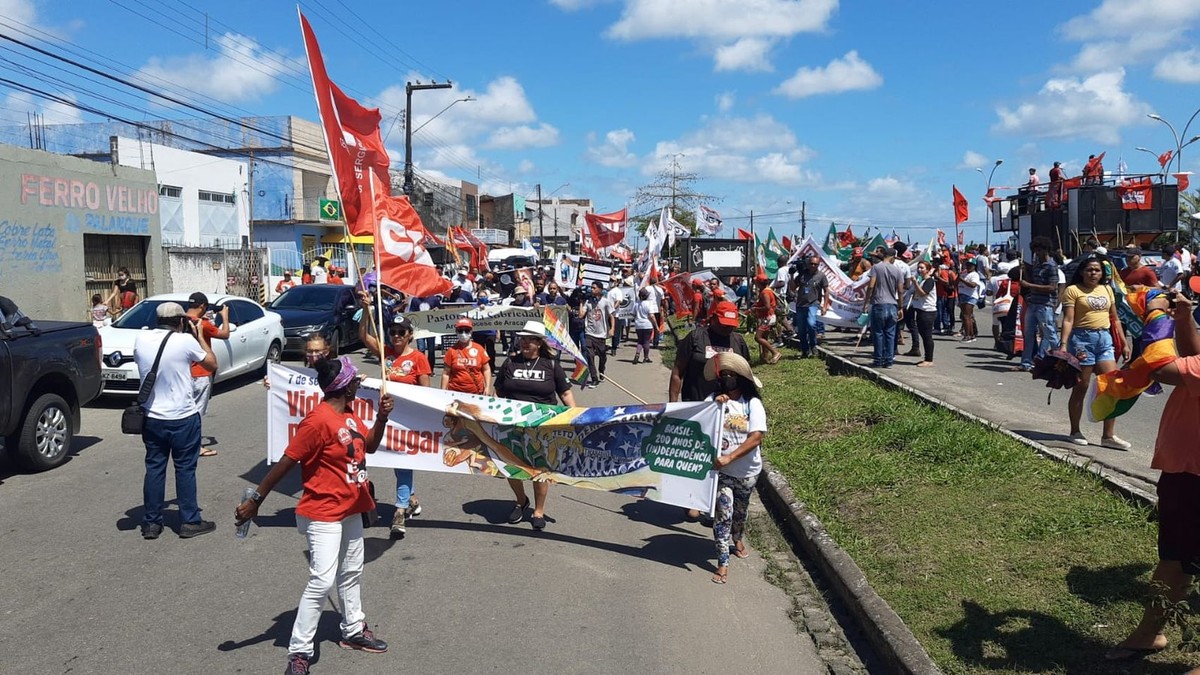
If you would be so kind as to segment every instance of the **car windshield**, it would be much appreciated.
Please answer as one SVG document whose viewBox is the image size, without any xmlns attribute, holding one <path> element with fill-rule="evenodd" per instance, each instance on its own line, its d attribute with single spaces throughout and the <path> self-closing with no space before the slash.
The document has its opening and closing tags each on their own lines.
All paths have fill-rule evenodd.
<svg viewBox="0 0 1200 675">
<path fill-rule="evenodd" d="M 112 324 L 116 327 L 130 329 L 157 328 L 157 308 L 165 301 L 154 301 L 148 300 L 139 303 L 125 313 Z"/>
<path fill-rule="evenodd" d="M 277 309 L 328 310 L 333 308 L 335 301 L 339 294 L 337 287 L 324 285 L 301 285 L 287 290 L 279 296 L 270 304 L 270 308 Z"/>
</svg>

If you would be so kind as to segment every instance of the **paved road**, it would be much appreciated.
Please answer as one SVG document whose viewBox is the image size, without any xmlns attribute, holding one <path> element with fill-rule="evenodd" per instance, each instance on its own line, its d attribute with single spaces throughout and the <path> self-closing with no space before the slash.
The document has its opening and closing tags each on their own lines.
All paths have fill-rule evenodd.
<svg viewBox="0 0 1200 675">
<path fill-rule="evenodd" d="M 371 625 L 392 647 L 387 655 L 369 655 L 337 649 L 337 614 L 327 607 L 319 630 L 320 656 L 313 672 L 590 673 L 626 671 L 716 673 L 735 669 L 753 673 L 823 673 L 811 641 L 789 621 L 789 598 L 762 578 L 765 562 L 756 555 L 733 562 L 728 586 L 712 584 L 713 556 L 710 530 L 682 521 L 679 509 L 587 490 L 555 488 L 546 515 L 554 519 L 544 533 L 502 522 L 512 507 L 511 494 L 499 479 L 422 474 L 415 481 L 426 513 L 411 523 L 407 540 L 391 543 L 384 528 L 369 530 L 363 600 Z M 255 380 L 218 388 L 205 429 L 219 439 L 219 457 L 202 459 L 198 483 L 206 517 L 219 521 L 217 533 L 186 541 L 167 533 L 155 542 L 139 537 L 143 448 L 118 432 L 120 403 L 102 403 L 86 410 L 78 454 L 55 471 L 34 475 L 0 472 L 0 640 L 4 647 L 0 673 L 256 673 L 281 671 L 297 600 L 306 578 L 304 541 L 295 530 L 296 475 L 268 499 L 251 537 L 240 542 L 233 537 L 232 511 L 244 487 L 264 475 L 265 393 Z M 665 399 L 667 370 L 658 365 L 630 365 L 630 347 L 609 374 L 649 400 Z M 581 405 L 627 403 L 629 397 L 610 385 L 576 394 Z M 372 475 L 383 494 L 395 488 L 390 470 L 375 470 Z M 177 526 L 177 512 L 167 512 L 167 527 Z"/>
<path fill-rule="evenodd" d="M 1133 477 L 1152 492 L 1159 473 L 1149 468 L 1161 413 L 1171 388 L 1158 397 L 1141 397 L 1132 410 L 1117 420 L 1116 434 L 1133 444 L 1128 452 L 1093 445 L 1082 447 L 1073 444 L 1066 438 L 1070 431 L 1066 408 L 1069 395 L 1066 390 L 1054 390 L 1048 406 L 1046 382 L 1033 380 L 1028 374 L 1009 371 L 1020 359 L 1010 360 L 992 349 L 990 310 L 980 311 L 980 338 L 974 343 L 962 343 L 959 338 L 935 336 L 934 368 L 916 368 L 919 358 L 899 356 L 894 367 L 885 371 L 888 376 L 1045 445 L 1071 450 L 1104 466 Z M 870 366 L 871 352 L 869 337 L 864 338 L 860 346 L 855 347 L 857 335 L 845 332 L 828 332 L 823 346 L 862 365 Z M 1100 425 L 1088 422 L 1085 415 L 1081 428 L 1089 440 L 1098 443 L 1101 435 Z M 911 345 L 906 335 L 906 344 L 900 351 L 907 351 Z"/>
</svg>

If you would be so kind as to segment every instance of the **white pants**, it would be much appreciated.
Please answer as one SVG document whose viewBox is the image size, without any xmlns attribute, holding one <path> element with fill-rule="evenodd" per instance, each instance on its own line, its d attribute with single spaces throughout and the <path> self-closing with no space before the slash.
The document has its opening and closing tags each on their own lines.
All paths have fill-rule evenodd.
<svg viewBox="0 0 1200 675">
<path fill-rule="evenodd" d="M 211 375 L 203 377 L 193 377 L 193 397 L 198 406 L 201 417 L 206 414 L 211 395 L 213 378 Z"/>
<path fill-rule="evenodd" d="M 361 605 L 360 581 L 364 563 L 364 549 L 362 519 L 361 514 L 353 514 L 338 522 L 313 521 L 302 516 L 297 516 L 298 530 L 307 538 L 310 563 L 310 579 L 300 599 L 288 649 L 289 653 L 312 655 L 315 635 L 327 594 L 336 585 L 342 616 L 341 629 L 344 637 L 350 637 L 363 631 L 365 617 Z"/>
</svg>

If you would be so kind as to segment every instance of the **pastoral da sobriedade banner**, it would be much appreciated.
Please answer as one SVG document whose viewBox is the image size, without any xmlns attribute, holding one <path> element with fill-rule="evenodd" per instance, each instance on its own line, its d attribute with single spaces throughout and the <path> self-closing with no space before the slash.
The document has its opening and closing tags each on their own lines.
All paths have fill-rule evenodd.
<svg viewBox="0 0 1200 675">
<path fill-rule="evenodd" d="M 721 406 L 703 402 L 673 403 L 587 408 L 545 405 L 388 382 L 387 390 L 395 402 L 380 450 L 366 458 L 368 466 L 397 468 L 533 480 L 626 494 L 712 513 L 717 476 L 711 470 L 721 426 Z M 268 462 L 277 462 L 304 416 L 323 400 L 313 371 L 271 364 L 268 412 Z M 355 410 L 367 426 L 374 424 L 380 381 L 368 378 L 360 388 Z"/>
</svg>

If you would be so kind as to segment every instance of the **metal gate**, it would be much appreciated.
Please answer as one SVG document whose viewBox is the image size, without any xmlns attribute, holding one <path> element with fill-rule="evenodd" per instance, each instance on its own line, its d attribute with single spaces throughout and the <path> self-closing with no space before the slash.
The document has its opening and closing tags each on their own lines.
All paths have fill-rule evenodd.
<svg viewBox="0 0 1200 675">
<path fill-rule="evenodd" d="M 267 275 L 267 257 L 265 249 L 226 249 L 224 253 L 224 268 L 226 272 L 226 293 L 249 298 L 265 303 L 266 299 L 264 279 Z"/>
<path fill-rule="evenodd" d="M 84 234 L 84 252 L 85 296 L 82 300 L 82 306 L 89 310 L 92 305 L 91 298 L 94 293 L 106 298 L 114 286 L 118 268 L 125 267 L 129 269 L 131 278 L 136 284 L 139 297 L 144 298 L 148 296 L 146 257 L 148 238 L 136 236 L 116 235 Z"/>
</svg>

